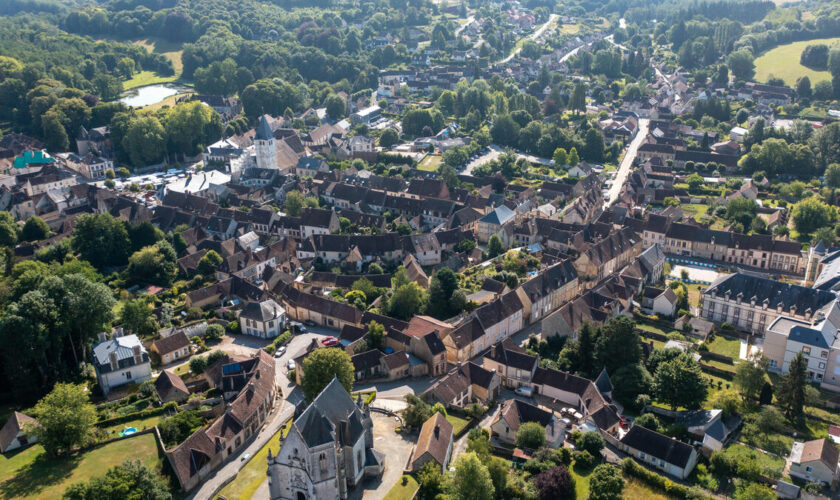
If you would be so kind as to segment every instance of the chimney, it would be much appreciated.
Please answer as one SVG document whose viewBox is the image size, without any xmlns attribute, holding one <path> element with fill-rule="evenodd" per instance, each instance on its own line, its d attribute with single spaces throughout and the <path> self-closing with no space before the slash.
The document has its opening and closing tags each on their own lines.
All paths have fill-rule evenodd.
<svg viewBox="0 0 840 500">
<path fill-rule="evenodd" d="M 440 428 L 439 425 L 435 425 L 434 429 L 434 433 L 435 439 L 439 439 L 440 432 Z"/>
<path fill-rule="evenodd" d="M 248 391 L 249 393 L 253 393 L 255 389 L 255 385 L 253 381 L 250 381 L 248 385 Z"/>
<path fill-rule="evenodd" d="M 142 358 L 141 347 L 139 346 L 133 346 L 133 350 L 134 360 L 135 364 L 139 364 L 142 363 Z"/>
<path fill-rule="evenodd" d="M 110 359 L 111 369 L 115 371 L 118 367 L 116 352 L 111 352 L 109 355 Z"/>
<path fill-rule="evenodd" d="M 490 355 L 491 358 L 495 358 L 496 354 L 496 344 L 492 344 L 491 346 Z"/>
<path fill-rule="evenodd" d="M 103 342 L 107 340 L 107 333 L 103 331 L 98 334 L 98 338 L 99 342 Z"/>
</svg>

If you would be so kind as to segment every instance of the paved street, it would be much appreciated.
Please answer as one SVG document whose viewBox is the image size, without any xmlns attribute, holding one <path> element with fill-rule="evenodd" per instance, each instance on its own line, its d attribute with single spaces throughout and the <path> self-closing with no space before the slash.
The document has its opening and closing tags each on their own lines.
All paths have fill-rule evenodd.
<svg viewBox="0 0 840 500">
<path fill-rule="evenodd" d="M 528 38 L 533 41 L 535 41 L 541 37 L 547 30 L 549 28 L 554 24 L 558 17 L 558 14 L 551 14 L 548 20 L 539 28 L 531 35 Z M 505 58 L 499 61 L 500 65 L 508 62 L 521 52 L 521 46 L 515 50 Z"/>
<path fill-rule="evenodd" d="M 634 161 L 639 147 L 647 136 L 649 123 L 649 119 L 645 118 L 639 118 L 639 129 L 635 137 L 631 142 L 622 160 L 609 191 L 609 195 L 605 205 L 611 206 L 617 199 L 620 193 L 621 188 L 629 175 L 630 170 Z"/>
</svg>

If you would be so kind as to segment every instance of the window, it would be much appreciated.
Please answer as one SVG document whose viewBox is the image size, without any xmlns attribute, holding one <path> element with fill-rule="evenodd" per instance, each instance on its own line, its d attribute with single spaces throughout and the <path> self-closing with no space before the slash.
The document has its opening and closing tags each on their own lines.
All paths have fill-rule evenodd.
<svg viewBox="0 0 840 500">
<path fill-rule="evenodd" d="M 828 358 L 828 351 L 821 351 L 820 354 L 821 358 L 826 359 Z"/>
<path fill-rule="evenodd" d="M 319 457 L 319 461 L 320 469 L 324 473 L 327 469 L 327 464 L 326 455 L 322 452 Z"/>
<path fill-rule="evenodd" d="M 825 369 L 825 363 L 821 362 L 819 364 L 819 368 L 821 369 Z"/>
<path fill-rule="evenodd" d="M 132 377 L 132 375 L 130 371 L 129 371 L 125 373 L 125 375 L 127 379 L 131 379 Z"/>
<path fill-rule="evenodd" d="M 803 346 L 802 349 L 802 353 L 805 354 L 810 355 L 811 351 L 811 348 L 808 346 Z"/>
<path fill-rule="evenodd" d="M 808 473 L 812 472 L 812 467 L 810 466 L 806 466 L 805 469 L 806 472 Z"/>
</svg>

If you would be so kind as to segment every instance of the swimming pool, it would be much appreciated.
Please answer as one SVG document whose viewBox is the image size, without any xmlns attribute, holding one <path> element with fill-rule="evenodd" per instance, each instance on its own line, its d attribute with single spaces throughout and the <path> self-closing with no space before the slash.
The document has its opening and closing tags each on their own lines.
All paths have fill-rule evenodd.
<svg viewBox="0 0 840 500">
<path fill-rule="evenodd" d="M 128 427 L 121 431 L 120 435 L 122 436 L 126 436 L 131 435 L 137 432 L 137 429 L 134 427 Z"/>
</svg>

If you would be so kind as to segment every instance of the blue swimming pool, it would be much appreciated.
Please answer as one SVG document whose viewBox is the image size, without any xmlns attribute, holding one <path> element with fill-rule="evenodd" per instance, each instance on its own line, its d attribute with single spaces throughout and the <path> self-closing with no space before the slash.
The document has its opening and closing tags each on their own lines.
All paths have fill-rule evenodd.
<svg viewBox="0 0 840 500">
<path fill-rule="evenodd" d="M 134 427 L 128 427 L 123 430 L 120 434 L 122 436 L 126 436 L 131 435 L 137 432 L 137 429 Z"/>
</svg>

